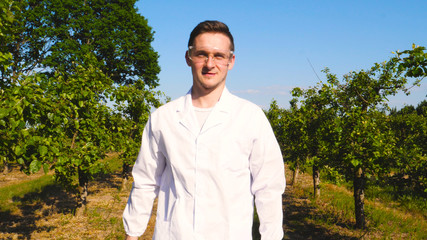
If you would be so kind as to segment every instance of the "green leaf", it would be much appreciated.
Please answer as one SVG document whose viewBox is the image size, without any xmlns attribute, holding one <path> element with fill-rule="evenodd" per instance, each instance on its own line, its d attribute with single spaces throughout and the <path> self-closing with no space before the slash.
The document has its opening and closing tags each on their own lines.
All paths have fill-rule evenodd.
<svg viewBox="0 0 427 240">
<path fill-rule="evenodd" d="M 22 129 L 21 132 L 22 136 L 26 137 L 27 136 L 29 135 L 28 129 Z"/>
<path fill-rule="evenodd" d="M 351 164 L 355 167 L 359 166 L 360 162 L 359 160 L 353 159 L 352 161 L 351 159 Z"/>
<path fill-rule="evenodd" d="M 9 118 L 10 125 L 12 129 L 14 129 L 19 125 L 19 121 L 17 121 L 13 118 Z"/>
<path fill-rule="evenodd" d="M 9 109 L 1 108 L 0 109 L 0 118 L 3 118 L 8 115 L 9 111 Z"/>
<path fill-rule="evenodd" d="M 18 158 L 20 159 L 17 159 L 18 164 L 23 165 L 25 164 L 25 160 L 24 162 L 23 158 Z"/>
<path fill-rule="evenodd" d="M 17 145 L 17 147 L 16 145 L 14 151 L 15 155 L 20 156 L 22 154 L 22 150 L 21 146 Z"/>
<path fill-rule="evenodd" d="M 59 124 L 61 122 L 61 118 L 57 116 L 54 117 L 54 122 L 55 124 Z"/>
<path fill-rule="evenodd" d="M 46 155 L 47 151 L 48 153 L 48 148 L 45 146 L 39 146 L 38 149 L 38 151 L 42 157 L 43 156 Z"/>
<path fill-rule="evenodd" d="M 49 120 L 51 120 L 51 122 L 54 116 L 54 114 L 52 113 L 48 113 L 47 115 Z"/>
<path fill-rule="evenodd" d="M 24 109 L 19 105 L 18 106 L 17 104 L 16 109 L 20 115 L 22 114 Z"/>
<path fill-rule="evenodd" d="M 45 174 L 47 174 L 49 170 L 49 165 L 47 163 L 43 163 L 43 169 Z"/>
<path fill-rule="evenodd" d="M 35 173 L 39 171 L 42 165 L 42 163 L 41 162 L 37 160 L 33 160 L 30 164 L 29 169 L 30 167 L 30 172 L 33 173 Z"/>
<path fill-rule="evenodd" d="M 59 155 L 59 149 L 55 147 L 51 147 L 51 151 L 57 156 Z"/>
</svg>

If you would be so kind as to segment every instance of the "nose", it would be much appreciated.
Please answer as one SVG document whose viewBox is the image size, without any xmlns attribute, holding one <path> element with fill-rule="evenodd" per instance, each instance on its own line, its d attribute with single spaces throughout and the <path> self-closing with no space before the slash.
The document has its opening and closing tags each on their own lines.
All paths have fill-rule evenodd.
<svg viewBox="0 0 427 240">
<path fill-rule="evenodd" d="M 215 66 L 214 57 L 210 56 L 209 55 L 206 59 L 206 66 L 210 68 L 210 67 L 214 67 Z"/>
</svg>

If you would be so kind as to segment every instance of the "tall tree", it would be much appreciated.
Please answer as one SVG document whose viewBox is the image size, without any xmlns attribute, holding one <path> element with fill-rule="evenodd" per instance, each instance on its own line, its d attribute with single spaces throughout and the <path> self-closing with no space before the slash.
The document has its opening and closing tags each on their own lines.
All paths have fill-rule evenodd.
<svg viewBox="0 0 427 240">
<path fill-rule="evenodd" d="M 49 81 L 48 91 L 51 102 L 55 102 L 55 107 L 62 110 L 49 116 L 59 117 L 59 121 L 54 126 L 61 126 L 64 133 L 68 137 L 61 150 L 62 152 L 55 164 L 55 178 L 66 187 L 73 189 L 78 189 L 79 201 L 79 205 L 85 205 L 87 201 L 88 188 L 88 184 L 95 174 L 102 170 L 103 167 L 99 160 L 103 158 L 110 147 L 109 137 L 110 133 L 106 122 L 110 113 L 110 111 L 105 102 L 100 100 L 100 96 L 107 96 L 112 92 L 113 88 L 112 80 L 105 76 L 103 72 L 95 67 L 96 61 L 93 56 L 88 56 L 85 62 L 86 68 L 76 64 L 73 75 L 66 74 L 59 72 L 55 77 L 55 81 Z"/>
<path fill-rule="evenodd" d="M 56 179 L 71 189 L 80 188 L 81 203 L 85 204 L 88 182 L 101 168 L 100 160 L 109 149 L 124 150 L 119 144 L 125 140 L 125 134 L 117 134 L 115 130 L 123 126 L 122 131 L 134 131 L 146 122 L 151 107 L 159 105 L 159 93 L 153 90 L 158 84 L 157 74 L 161 71 L 158 62 L 158 55 L 151 46 L 153 32 L 144 17 L 137 13 L 134 0 L 103 1 L 99 0 L 20 0 L 12 2 L 19 8 L 5 8 L 0 4 L 1 11 L 8 11 L 15 20 L 8 23 L 9 28 L 0 32 L 7 34 L 5 44 L 1 46 L 1 52 L 6 62 L 0 70 L 0 87 L 2 92 L 0 106 L 1 158 L 17 162 L 27 174 L 54 166 Z M 135 134 L 126 138 L 139 137 Z M 115 105 L 124 105 L 114 109 Z M 125 129 L 130 126 L 131 130 Z"/>
<path fill-rule="evenodd" d="M 337 129 L 339 133 L 338 152 L 336 167 L 342 170 L 346 177 L 353 180 L 356 220 L 356 227 L 365 228 L 366 224 L 364 210 L 364 193 L 366 180 L 370 174 L 376 174 L 389 168 L 389 159 L 393 153 L 394 139 L 391 130 L 385 126 L 386 119 L 383 113 L 379 111 L 381 106 L 387 108 L 387 97 L 401 91 L 408 92 L 411 87 L 417 85 L 427 74 L 427 53 L 424 52 L 425 48 L 414 45 L 412 50 L 408 50 L 398 53 L 388 61 L 380 64 L 375 64 L 371 69 L 352 72 L 344 76 L 344 80 L 341 84 L 335 76 L 326 71 L 328 81 L 334 86 L 334 95 L 339 106 L 338 115 L 341 126 Z M 414 82 L 408 82 L 415 77 Z"/>
<path fill-rule="evenodd" d="M 21 10 L 15 10 L 15 41 L 7 43 L 8 51 L 12 53 L 14 65 L 1 72 L 1 81 L 15 80 L 19 73 L 29 73 L 36 70 L 54 76 L 54 71 L 69 72 L 74 70 L 73 63 L 84 63 L 85 56 L 89 53 L 95 54 L 97 60 L 97 67 L 116 83 L 127 84 L 134 82 L 139 78 L 143 79 L 147 86 L 154 87 L 158 85 L 157 75 L 160 70 L 157 60 L 159 55 L 152 49 L 150 44 L 153 40 L 153 33 L 145 18 L 139 14 L 134 6 L 136 0 L 65 0 L 18 0 L 17 4 Z"/>
<path fill-rule="evenodd" d="M 333 96 L 332 85 L 320 82 L 317 86 L 311 87 L 305 90 L 299 88 L 295 88 L 291 91 L 295 102 L 299 101 L 301 105 L 300 109 L 301 113 L 301 118 L 304 124 L 300 127 L 306 136 L 304 143 L 304 153 L 299 153 L 302 155 L 306 155 L 308 159 L 306 163 L 312 167 L 313 186 L 313 195 L 316 199 L 320 194 L 320 168 L 327 163 L 328 156 L 333 148 L 331 148 L 331 142 L 335 140 L 336 136 L 334 129 L 337 107 L 336 103 Z"/>
<path fill-rule="evenodd" d="M 293 99 L 290 101 L 291 107 L 289 110 L 283 109 L 278 106 L 276 101 L 272 101 L 269 109 L 266 113 L 281 148 L 284 160 L 289 166 L 289 167 L 293 172 L 292 185 L 297 183 L 299 172 L 305 170 L 306 164 L 308 158 L 307 141 L 308 134 L 307 136 L 305 125 L 303 111 L 297 104 L 297 100 Z"/>
<path fill-rule="evenodd" d="M 129 176 L 129 171 L 130 167 L 134 162 L 140 148 L 140 142 L 145 123 L 147 122 L 149 115 L 147 114 L 151 111 L 151 107 L 159 107 L 161 104 L 159 100 L 162 93 L 153 89 L 150 91 L 145 90 L 145 85 L 142 80 L 138 80 L 134 84 L 130 85 L 120 86 L 114 90 L 113 95 L 116 100 L 115 105 L 116 110 L 110 118 L 115 119 L 111 122 L 118 124 L 109 128 L 113 130 L 113 137 L 112 141 L 116 142 L 116 150 L 120 152 L 120 157 L 123 161 L 123 170 L 122 174 L 123 178 L 123 187 L 126 187 L 126 182 Z"/>
</svg>

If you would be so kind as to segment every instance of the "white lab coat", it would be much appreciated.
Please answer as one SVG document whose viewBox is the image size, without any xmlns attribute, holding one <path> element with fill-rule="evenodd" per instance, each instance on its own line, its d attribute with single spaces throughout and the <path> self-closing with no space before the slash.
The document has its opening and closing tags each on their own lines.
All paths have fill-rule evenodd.
<svg viewBox="0 0 427 240">
<path fill-rule="evenodd" d="M 254 197 L 261 224 L 260 229 L 263 240 L 278 240 L 283 238 L 282 219 L 282 194 L 285 188 L 284 166 L 281 152 L 270 125 L 262 110 L 257 106 L 233 95 L 225 88 L 219 101 L 212 110 L 201 130 L 193 109 L 190 92 L 185 96 L 164 105 L 152 113 L 143 133 L 141 149 L 133 169 L 134 183 L 123 217 L 126 234 L 133 236 L 139 236 L 143 234 L 150 216 L 154 199 L 158 196 L 158 205 L 154 239 L 161 240 L 171 239 L 182 240 L 247 240 L 252 239 L 251 235 Z"/>
</svg>

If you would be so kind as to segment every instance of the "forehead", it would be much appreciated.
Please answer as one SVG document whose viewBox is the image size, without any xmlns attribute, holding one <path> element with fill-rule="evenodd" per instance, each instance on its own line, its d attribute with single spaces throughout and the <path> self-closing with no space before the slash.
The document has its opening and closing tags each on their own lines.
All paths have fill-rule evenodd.
<svg viewBox="0 0 427 240">
<path fill-rule="evenodd" d="M 225 49 L 229 49 L 231 48 L 231 44 L 230 40 L 225 34 L 221 33 L 216 33 L 206 32 L 208 33 L 203 33 L 197 36 L 194 40 L 193 46 L 198 47 L 205 47 L 210 48 Z"/>
</svg>

